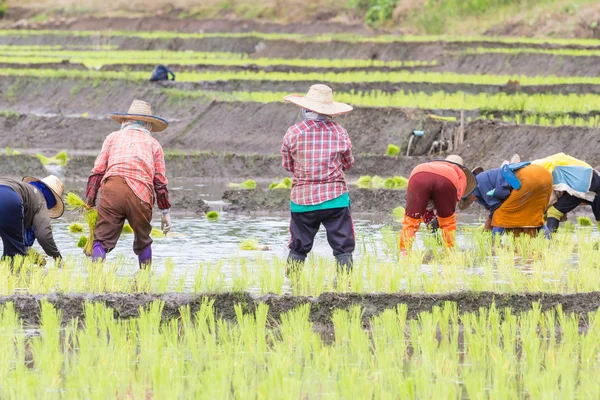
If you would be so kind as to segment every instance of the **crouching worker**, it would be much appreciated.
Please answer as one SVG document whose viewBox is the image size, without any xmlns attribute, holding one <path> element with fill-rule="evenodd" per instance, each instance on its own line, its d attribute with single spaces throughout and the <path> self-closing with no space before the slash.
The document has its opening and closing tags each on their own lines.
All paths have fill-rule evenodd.
<svg viewBox="0 0 600 400">
<path fill-rule="evenodd" d="M 591 205 L 596 221 L 600 221 L 600 200 L 597 195 L 600 194 L 600 177 L 597 172 L 587 163 L 563 153 L 558 153 L 542 159 L 533 161 L 532 163 L 542 166 L 552 174 L 554 191 L 550 203 L 552 205 L 547 212 L 547 219 L 546 224 L 550 231 L 554 232 L 558 229 L 560 221 L 566 218 L 566 214 L 580 205 L 585 204 Z"/>
<path fill-rule="evenodd" d="M 94 232 L 95 238 L 92 257 L 93 261 L 103 261 L 108 253 L 116 246 L 126 218 L 135 234 L 133 249 L 139 260 L 140 267 L 149 266 L 152 260 L 152 245 L 151 230 L 152 210 L 155 200 L 155 193 L 158 206 L 162 211 L 161 225 L 164 234 L 168 233 L 171 227 L 170 207 L 163 149 L 156 139 L 151 136 L 151 132 L 160 132 L 166 129 L 168 125 L 167 121 L 152 115 L 150 104 L 136 99 L 127 113 L 111 113 L 111 118 L 121 124 L 121 129 L 110 134 L 106 139 L 88 181 L 86 193 L 86 204 L 91 207 L 95 206 L 98 192 L 100 189 L 100 198 L 98 206 L 98 219 Z"/>
<path fill-rule="evenodd" d="M 3 244 L 3 257 L 13 257 L 17 255 L 26 255 L 28 247 L 31 247 L 36 239 L 47 255 L 61 261 L 62 258 L 54 240 L 50 220 L 58 218 L 63 215 L 64 209 L 62 198 L 64 186 L 61 180 L 54 176 L 49 176 L 41 180 L 31 177 L 26 177 L 21 181 L 8 178 L 0 178 L 0 234 Z"/>
<path fill-rule="evenodd" d="M 476 175 L 477 187 L 469 198 L 459 204 L 459 208 L 464 209 L 475 200 L 490 212 L 485 225 L 486 229 L 498 234 L 511 232 L 516 236 L 523 234 L 533 237 L 537 236 L 538 232 L 543 231 L 546 237 L 550 239 L 550 232 L 544 224 L 544 216 L 552 191 L 552 175 L 543 167 L 526 162 L 509 164 L 505 163 L 502 167 L 485 171 Z"/>
<path fill-rule="evenodd" d="M 403 254 L 411 247 L 417 232 L 425 217 L 431 221 L 435 212 L 442 234 L 443 240 L 448 247 L 454 247 L 456 227 L 456 219 L 455 212 L 458 201 L 464 197 L 469 196 L 476 186 L 475 176 L 464 164 L 463 159 L 457 155 L 450 155 L 444 160 L 438 160 L 418 165 L 410 174 L 406 196 L 406 209 L 400 236 L 400 249 Z"/>
<path fill-rule="evenodd" d="M 319 84 L 312 86 L 306 96 L 296 95 L 286 96 L 285 100 L 302 108 L 302 121 L 289 128 L 283 140 L 282 149 L 282 166 L 294 175 L 291 196 L 291 240 L 289 245 L 288 270 L 302 266 L 313 245 L 314 239 L 321 225 L 325 226 L 328 241 L 339 267 L 349 269 L 353 264 L 352 254 L 355 248 L 355 237 L 350 208 L 350 200 L 344 175 L 354 163 L 351 141 L 345 129 L 332 119 L 333 116 L 350 112 L 353 108 L 346 104 L 333 101 L 332 91 L 328 86 Z"/>
</svg>

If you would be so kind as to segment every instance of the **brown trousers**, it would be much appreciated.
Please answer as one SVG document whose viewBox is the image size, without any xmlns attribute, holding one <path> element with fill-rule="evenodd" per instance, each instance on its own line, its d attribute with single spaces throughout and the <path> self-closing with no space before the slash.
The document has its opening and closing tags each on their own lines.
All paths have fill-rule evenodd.
<svg viewBox="0 0 600 400">
<path fill-rule="evenodd" d="M 103 248 L 107 251 L 114 249 L 121 235 L 126 218 L 133 230 L 135 234 L 133 248 L 134 252 L 137 256 L 148 246 L 152 244 L 153 240 L 150 236 L 152 228 L 151 224 L 152 214 L 152 209 L 151 205 L 139 199 L 129 187 L 124 179 L 119 177 L 109 177 L 103 185 L 98 206 L 98 217 L 97 224 L 94 231 L 96 241 L 100 242 Z"/>
</svg>

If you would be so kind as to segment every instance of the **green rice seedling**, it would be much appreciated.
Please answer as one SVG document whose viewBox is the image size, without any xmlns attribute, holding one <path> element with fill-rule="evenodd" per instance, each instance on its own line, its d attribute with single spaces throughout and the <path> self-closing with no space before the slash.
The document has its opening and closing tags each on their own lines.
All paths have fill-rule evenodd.
<svg viewBox="0 0 600 400">
<path fill-rule="evenodd" d="M 273 182 L 273 183 L 269 185 L 269 189 L 291 189 L 293 183 L 291 178 L 287 177 L 278 182 Z"/>
<path fill-rule="evenodd" d="M 251 179 L 245 181 L 241 183 L 230 183 L 229 182 L 228 187 L 234 188 L 247 189 L 256 189 L 257 186 L 255 181 Z"/>
<path fill-rule="evenodd" d="M 372 186 L 372 180 L 371 176 L 360 176 L 359 178 L 354 184 L 361 188 L 371 188 Z"/>
<path fill-rule="evenodd" d="M 72 192 L 69 192 L 66 197 L 66 204 L 68 209 L 72 211 L 78 211 L 82 213 L 88 224 L 89 234 L 87 242 L 84 248 L 84 252 L 88 257 L 92 255 L 93 246 L 94 240 L 94 232 L 98 217 L 98 213 L 96 209 L 89 208 L 83 200 L 76 194 Z"/>
<path fill-rule="evenodd" d="M 399 155 L 401 150 L 399 146 L 391 144 L 388 144 L 387 150 L 386 152 L 386 156 L 389 156 L 394 157 Z"/>
<path fill-rule="evenodd" d="M 70 223 L 68 230 L 69 228 L 69 232 L 74 233 L 80 233 L 84 231 L 84 228 L 82 224 L 75 222 L 71 224 Z"/>
<path fill-rule="evenodd" d="M 257 239 L 253 238 L 248 238 L 250 239 L 245 239 L 240 243 L 239 248 L 240 250 L 251 251 L 255 251 L 268 249 L 268 246 L 267 248 L 259 243 Z"/>
<path fill-rule="evenodd" d="M 126 223 L 125 225 L 124 223 L 122 230 L 122 234 L 132 234 L 134 233 L 133 229 L 130 224 Z"/>
<path fill-rule="evenodd" d="M 580 226 L 592 226 L 592 222 L 590 218 L 589 217 L 581 216 L 579 217 L 578 218 L 578 222 Z"/>
<path fill-rule="evenodd" d="M 395 220 L 400 222 L 403 220 L 405 213 L 405 209 L 403 206 L 399 206 L 395 208 L 394 208 L 392 212 L 392 214 Z"/>
<path fill-rule="evenodd" d="M 60 151 L 56 156 L 52 157 L 46 157 L 43 155 L 38 153 L 36 156 L 44 166 L 47 165 L 51 165 L 66 166 L 68 162 L 68 157 L 66 151 Z"/>
<path fill-rule="evenodd" d="M 218 221 L 219 217 L 219 213 L 218 212 L 213 210 L 206 213 L 206 216 L 207 220 L 212 221 Z"/>
<path fill-rule="evenodd" d="M 152 228 L 151 235 L 152 238 L 164 238 L 165 236 L 165 234 L 160 229 L 156 228 Z"/>
<path fill-rule="evenodd" d="M 77 247 L 80 248 L 85 248 L 86 245 L 88 241 L 88 238 L 85 236 L 80 236 L 79 240 L 78 238 Z"/>
<path fill-rule="evenodd" d="M 9 156 L 12 156 L 21 155 L 21 152 L 13 149 L 9 147 L 6 147 L 5 150 L 5 154 Z"/>
</svg>

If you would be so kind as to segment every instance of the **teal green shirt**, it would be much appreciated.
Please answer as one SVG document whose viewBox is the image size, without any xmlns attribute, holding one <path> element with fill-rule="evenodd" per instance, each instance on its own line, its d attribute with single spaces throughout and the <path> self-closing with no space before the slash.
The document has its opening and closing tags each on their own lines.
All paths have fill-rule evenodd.
<svg viewBox="0 0 600 400">
<path fill-rule="evenodd" d="M 299 213 L 306 212 L 328 209 L 350 207 L 350 200 L 349 193 L 347 192 L 336 198 L 329 200 L 319 204 L 309 205 L 303 205 L 297 204 L 290 200 L 290 206 L 291 212 Z"/>
</svg>

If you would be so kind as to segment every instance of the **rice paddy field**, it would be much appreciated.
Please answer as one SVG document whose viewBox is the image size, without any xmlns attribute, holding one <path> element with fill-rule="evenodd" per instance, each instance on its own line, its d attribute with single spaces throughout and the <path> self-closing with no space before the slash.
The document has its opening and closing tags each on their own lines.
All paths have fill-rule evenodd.
<svg viewBox="0 0 600 400">
<path fill-rule="evenodd" d="M 116 399 L 489 399 L 599 398 L 600 363 L 600 236 L 589 207 L 581 205 L 551 240 L 507 237 L 495 241 L 481 227 L 486 213 L 476 208 L 460 213 L 456 249 L 441 247 L 439 236 L 421 228 L 414 251 L 401 257 L 398 242 L 406 179 L 415 165 L 449 153 L 461 154 L 468 166 L 496 167 L 516 151 L 524 161 L 563 152 L 600 166 L 600 39 L 378 34 L 323 32 L 210 30 L 206 32 L 96 29 L 0 29 L 0 176 L 59 174 L 69 190 L 81 195 L 104 138 L 118 127 L 107 113 L 127 110 L 133 99 L 149 100 L 155 113 L 171 122 L 166 132 L 156 136 L 164 148 L 173 206 L 173 231 L 166 236 L 155 233 L 153 268 L 140 271 L 132 251 L 133 234 L 126 231 L 105 264 L 93 264 L 78 246 L 90 234 L 83 216 L 70 210 L 52 226 L 65 262 L 60 266 L 35 254 L 0 263 L 0 398 Z M 298 118 L 298 109 L 283 102 L 285 94 L 306 92 L 316 82 L 331 85 L 336 100 L 353 104 L 355 111 L 338 119 L 351 136 L 357 164 L 348 174 L 357 238 L 354 269 L 338 273 L 324 231 L 319 233 L 305 269 L 286 277 L 290 186 L 279 155 L 283 134 Z M 148 82 L 151 72 L 160 63 L 176 73 L 176 81 Z"/>
</svg>

